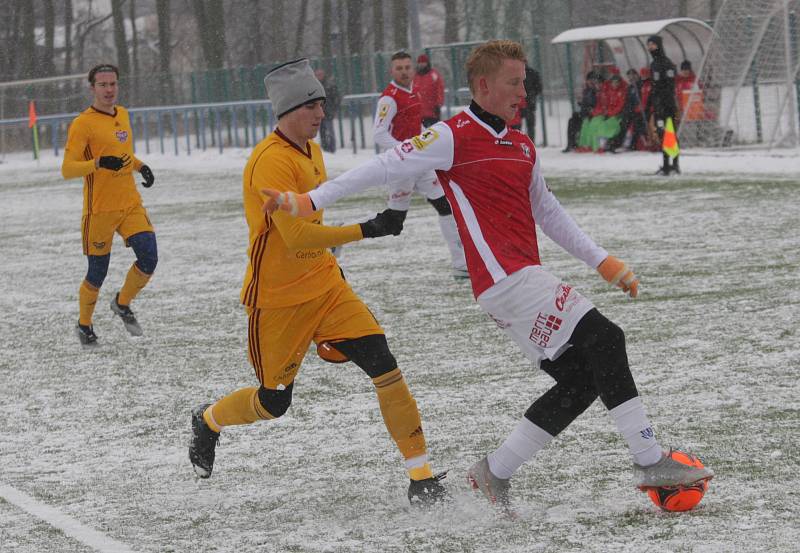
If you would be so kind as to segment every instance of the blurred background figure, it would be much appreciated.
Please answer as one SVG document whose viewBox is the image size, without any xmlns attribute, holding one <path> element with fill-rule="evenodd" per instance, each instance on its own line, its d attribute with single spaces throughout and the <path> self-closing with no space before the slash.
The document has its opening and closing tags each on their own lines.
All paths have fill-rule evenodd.
<svg viewBox="0 0 800 553">
<path fill-rule="evenodd" d="M 315 75 L 322 85 L 326 94 L 326 101 L 324 106 L 325 116 L 320 125 L 320 144 L 323 150 L 333 154 L 336 150 L 336 139 L 334 129 L 334 122 L 338 114 L 341 98 L 337 87 L 335 83 L 332 79 L 328 78 L 324 69 L 320 68 L 315 70 Z"/>
<path fill-rule="evenodd" d="M 536 118 L 537 100 L 542 91 L 542 83 L 540 74 L 527 64 L 525 70 L 526 74 L 524 82 L 526 91 L 525 106 L 520 108 L 520 114 L 525 121 L 526 133 L 531 139 L 535 141 L 535 132 Z"/>
<path fill-rule="evenodd" d="M 567 145 L 563 151 L 564 153 L 577 149 L 582 126 L 588 123 L 589 118 L 597 103 L 598 95 L 601 79 L 599 74 L 594 70 L 587 73 L 581 99 L 578 103 L 578 111 L 574 111 L 568 122 L 567 131 Z"/>
<path fill-rule="evenodd" d="M 431 66 L 429 58 L 426 54 L 420 54 L 417 59 L 416 73 L 413 80 L 412 88 L 418 97 L 420 102 L 422 121 L 423 126 L 426 128 L 441 120 L 441 108 L 444 103 L 444 80 L 438 71 Z"/>
</svg>

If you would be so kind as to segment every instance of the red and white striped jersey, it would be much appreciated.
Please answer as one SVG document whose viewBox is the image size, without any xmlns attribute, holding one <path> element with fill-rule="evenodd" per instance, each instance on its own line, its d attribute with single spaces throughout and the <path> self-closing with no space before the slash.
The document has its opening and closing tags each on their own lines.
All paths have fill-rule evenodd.
<svg viewBox="0 0 800 553">
<path fill-rule="evenodd" d="M 421 107 L 419 97 L 413 90 L 402 87 L 392 81 L 383 92 L 378 101 L 373 129 L 375 142 L 384 149 L 390 149 L 404 140 L 409 139 L 419 134 L 422 129 Z"/>
<path fill-rule="evenodd" d="M 545 182 L 534 145 L 525 134 L 506 128 L 498 133 L 468 108 L 447 121 L 438 123 L 416 136 L 399 144 L 392 149 L 322 185 L 309 193 L 316 208 L 321 209 L 341 198 L 369 187 L 411 178 L 429 170 L 436 170 L 452 208 L 464 248 L 475 297 L 523 267 L 540 264 L 536 226 L 564 249 L 594 269 L 609 255 L 583 232 L 563 208 Z"/>
</svg>

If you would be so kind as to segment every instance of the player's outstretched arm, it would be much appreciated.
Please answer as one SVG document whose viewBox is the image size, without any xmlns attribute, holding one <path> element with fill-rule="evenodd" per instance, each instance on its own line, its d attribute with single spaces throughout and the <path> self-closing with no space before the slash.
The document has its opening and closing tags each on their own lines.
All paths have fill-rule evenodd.
<svg viewBox="0 0 800 553">
<path fill-rule="evenodd" d="M 287 212 L 291 215 L 297 217 L 305 217 L 313 214 L 316 209 L 308 194 L 298 194 L 291 191 L 281 192 L 276 189 L 265 188 L 260 190 L 264 199 L 264 203 L 261 208 L 265 215 L 271 215 L 279 210 Z"/>
<path fill-rule="evenodd" d="M 597 269 L 600 274 L 607 282 L 620 288 L 632 298 L 636 298 L 638 294 L 639 280 L 631 269 L 622 260 L 610 255 L 601 262 Z"/>
</svg>

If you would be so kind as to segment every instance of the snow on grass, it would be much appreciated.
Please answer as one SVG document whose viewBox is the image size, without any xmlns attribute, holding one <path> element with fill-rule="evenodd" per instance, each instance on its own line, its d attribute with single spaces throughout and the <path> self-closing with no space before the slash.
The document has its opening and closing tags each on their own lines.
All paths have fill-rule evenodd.
<svg viewBox="0 0 800 553">
<path fill-rule="evenodd" d="M 0 228 L 0 401 L 7 421 L 0 435 L 1 481 L 138 551 L 360 551 L 597 551 L 788 551 L 800 548 L 799 508 L 791 493 L 799 482 L 800 378 L 797 315 L 800 299 L 800 169 L 791 169 L 797 158 L 685 156 L 683 177 L 668 179 L 640 176 L 659 162 L 656 155 L 572 156 L 545 149 L 542 154 L 550 184 L 568 210 L 599 243 L 628 262 L 642 278 L 643 294 L 631 302 L 593 272 L 540 236 L 543 261 L 550 270 L 576 286 L 626 331 L 631 367 L 662 444 L 691 449 L 718 473 L 697 510 L 679 515 L 661 513 L 630 484 L 630 462 L 624 444 L 599 401 L 513 478 L 513 494 L 522 519 L 512 522 L 496 516 L 465 485 L 466 467 L 501 443 L 530 403 L 551 385 L 477 307 L 466 284 L 452 281 L 434 210 L 417 198 L 402 236 L 346 245 L 341 261 L 349 281 L 378 317 L 421 409 L 435 470 L 449 469 L 453 504 L 421 512 L 408 507 L 403 463 L 385 431 L 370 380 L 354 365 L 326 365 L 310 350 L 297 381 L 292 408 L 280 420 L 224 431 L 211 480 L 196 480 L 187 458 L 190 408 L 256 382 L 246 356 L 246 318 L 237 298 L 246 262 L 246 230 L 240 202 L 242 152 L 186 158 L 152 157 L 156 186 L 141 193 L 158 233 L 160 262 L 155 277 L 133 306 L 146 332 L 141 339 L 130 338 L 107 307 L 134 257 L 117 238 L 94 321 L 102 346 L 92 354 L 80 350 L 72 328 L 77 317 L 77 289 L 86 269 L 80 248 L 81 184 L 61 180 L 56 159 L 0 164 L 0 203 L 5 209 Z M 0 550 L 11 553 L 87 551 L 85 546 L 0 498 Z M 326 212 L 327 222 L 355 222 L 383 208 L 380 190 L 346 200 Z M 327 164 L 332 175 L 369 156 L 337 153 Z M 707 172 L 691 166 L 703 161 Z"/>
</svg>

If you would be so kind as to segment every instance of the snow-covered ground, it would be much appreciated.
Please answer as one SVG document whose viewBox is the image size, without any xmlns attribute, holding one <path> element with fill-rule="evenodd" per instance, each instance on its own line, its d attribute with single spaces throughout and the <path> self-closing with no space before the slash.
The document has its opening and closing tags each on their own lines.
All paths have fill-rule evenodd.
<svg viewBox="0 0 800 553">
<path fill-rule="evenodd" d="M 255 382 L 246 358 L 246 320 L 237 298 L 246 261 L 247 236 L 240 202 L 241 172 L 249 152 L 238 149 L 176 157 L 155 154 L 145 158 L 156 174 L 156 186 L 141 193 L 158 232 L 160 261 L 155 277 L 133 305 L 147 334 L 130 339 L 107 307 L 134 257 L 117 238 L 94 322 L 103 345 L 93 354 L 81 350 L 74 335 L 78 286 L 86 270 L 80 247 L 81 183 L 60 179 L 60 161 L 46 151 L 41 162 L 10 154 L 0 164 L 0 284 L 0 399 L 5 421 L 0 435 L 0 550 L 4 553 L 115 551 L 508 552 L 739 552 L 800 550 L 800 508 L 793 494 L 800 484 L 800 335 L 800 159 L 797 152 L 687 152 L 682 159 L 683 176 L 666 179 L 650 176 L 661 160 L 657 154 L 563 154 L 554 148 L 540 151 L 549 184 L 576 219 L 602 246 L 630 263 L 642 278 L 643 295 L 633 302 L 545 238 L 540 238 L 544 265 L 590 297 L 601 311 L 625 328 L 631 366 L 661 442 L 694 451 L 718 473 L 699 509 L 685 514 L 663 514 L 630 485 L 630 462 L 624 446 L 599 401 L 513 478 L 513 494 L 521 519 L 512 522 L 496 516 L 465 484 L 465 468 L 499 444 L 534 399 L 552 384 L 548 377 L 532 367 L 475 304 L 468 286 L 451 280 L 434 210 L 417 198 L 402 236 L 347 245 L 340 261 L 352 285 L 377 315 L 420 407 L 435 469 L 451 471 L 446 482 L 455 501 L 429 511 L 411 510 L 405 497 L 407 482 L 400 458 L 384 429 L 371 384 L 355 365 L 325 365 L 311 350 L 299 375 L 290 412 L 280 420 L 224 431 L 211 480 L 197 480 L 187 460 L 190 408 Z M 328 222 L 354 222 L 383 208 L 382 191 L 374 190 L 326 210 Z M 332 176 L 370 156 L 345 152 L 326 158 Z"/>
</svg>

